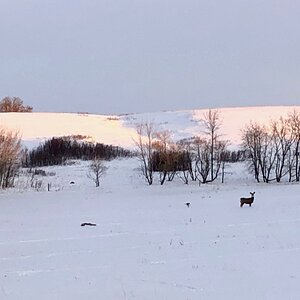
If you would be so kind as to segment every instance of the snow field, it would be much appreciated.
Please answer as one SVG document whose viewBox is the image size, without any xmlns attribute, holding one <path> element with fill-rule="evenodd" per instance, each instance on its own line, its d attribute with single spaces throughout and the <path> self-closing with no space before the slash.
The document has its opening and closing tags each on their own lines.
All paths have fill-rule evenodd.
<svg viewBox="0 0 300 300">
<path fill-rule="evenodd" d="M 54 171 L 57 175 L 43 178 L 44 186 L 50 181 L 54 190 L 49 191 L 7 191 L 0 194 L 0 299 L 18 300 L 23 299 L 89 299 L 93 300 L 154 299 L 186 300 L 196 299 L 299 299 L 300 291 L 299 281 L 300 275 L 299 261 L 300 255 L 300 205 L 299 198 L 300 186 L 296 184 L 257 184 L 246 178 L 244 166 L 237 164 L 232 165 L 225 184 L 217 183 L 199 186 L 193 183 L 187 186 L 178 179 L 163 186 L 147 186 L 140 177 L 136 159 L 124 159 L 109 162 L 109 169 L 98 189 L 93 186 L 93 182 L 86 177 L 87 162 L 70 166 L 45 168 L 46 171 Z M 256 191 L 253 207 L 239 207 L 239 198 L 248 196 L 250 191 Z M 84 221 L 97 223 L 96 227 L 80 226 Z M 184 203 L 191 202 L 189 209 Z M 73 179 L 76 185 L 68 184 Z"/>
<path fill-rule="evenodd" d="M 172 139 L 176 141 L 182 139 L 203 134 L 204 129 L 201 121 L 208 109 L 197 109 L 196 110 L 170 111 L 148 113 L 119 115 L 98 115 L 82 113 L 41 113 L 37 112 L 29 113 L 0 113 L 0 122 L 1 126 L 19 132 L 23 143 L 26 147 L 31 148 L 38 146 L 40 142 L 55 137 L 74 135 L 83 135 L 87 137 L 87 141 L 98 142 L 106 144 L 111 144 L 127 148 L 135 148 L 134 139 L 136 139 L 136 125 L 142 123 L 149 122 L 154 124 L 155 131 L 167 130 L 172 132 Z M 231 141 L 230 147 L 234 149 L 241 143 L 241 130 L 252 121 L 268 125 L 271 119 L 277 119 L 282 116 L 285 117 L 295 109 L 299 110 L 300 106 L 274 106 L 266 107 L 262 106 L 260 107 L 245 107 L 223 108 L 218 109 L 222 123 L 220 130 L 223 139 Z"/>
</svg>

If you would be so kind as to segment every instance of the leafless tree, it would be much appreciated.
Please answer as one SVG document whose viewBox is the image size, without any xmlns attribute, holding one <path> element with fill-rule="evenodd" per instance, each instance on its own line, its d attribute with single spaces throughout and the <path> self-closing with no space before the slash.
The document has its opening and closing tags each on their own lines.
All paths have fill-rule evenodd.
<svg viewBox="0 0 300 300">
<path fill-rule="evenodd" d="M 293 147 L 291 147 L 288 152 L 287 157 L 287 161 L 288 177 L 288 181 L 291 182 L 293 181 L 295 177 L 295 173 L 296 157 Z M 295 142 L 295 140 L 293 144 L 294 146 Z"/>
<path fill-rule="evenodd" d="M 266 138 L 267 133 L 266 128 L 256 123 L 251 123 L 245 127 L 242 131 L 242 146 L 244 150 L 248 152 L 250 159 L 249 167 L 250 171 L 254 173 L 254 176 L 257 182 L 260 182 L 260 165 L 261 167 L 260 161 L 262 161 L 262 155 L 264 142 Z"/>
<path fill-rule="evenodd" d="M 17 174 L 20 167 L 21 161 L 21 141 L 18 133 L 6 130 L 2 128 L 0 131 L 0 188 L 7 188 L 13 186 L 15 178 Z"/>
<path fill-rule="evenodd" d="M 208 180 L 210 169 L 210 146 L 207 140 L 199 137 L 194 139 L 194 144 L 196 152 L 196 159 L 195 164 L 197 172 L 196 171 L 196 176 L 199 181 L 199 183 L 204 183 L 208 182 Z"/>
<path fill-rule="evenodd" d="M 189 164 L 188 173 L 190 174 L 188 174 L 192 181 L 196 181 L 197 179 L 197 169 L 196 165 L 197 155 L 197 148 L 195 145 L 195 137 L 193 138 L 189 138 L 181 140 L 179 140 L 176 144 L 179 151 L 184 152 L 188 155 Z"/>
<path fill-rule="evenodd" d="M 100 184 L 100 179 L 106 172 L 108 168 L 104 164 L 103 160 L 99 159 L 94 159 L 89 166 L 89 169 L 87 174 L 88 178 L 92 179 L 95 183 L 97 188 Z"/>
<path fill-rule="evenodd" d="M 167 173 L 171 173 L 170 167 L 171 169 L 170 163 L 171 165 L 171 158 L 169 154 L 169 150 L 171 142 L 171 132 L 167 130 L 164 131 L 154 132 L 155 141 L 153 143 L 153 147 L 154 151 L 158 154 L 159 161 L 157 162 L 158 166 L 159 176 L 160 180 L 160 184 L 163 185 L 167 177 Z M 171 179 L 171 176 L 168 177 Z"/>
<path fill-rule="evenodd" d="M 226 167 L 226 163 L 228 160 L 228 153 L 227 148 L 229 143 L 230 142 L 225 140 L 223 141 L 219 141 L 218 140 L 216 150 L 217 148 L 217 164 L 218 174 L 220 169 L 221 175 L 221 182 L 224 183 L 224 182 L 226 171 L 225 172 Z"/>
<path fill-rule="evenodd" d="M 259 183 L 260 179 L 260 174 L 263 181 L 267 183 L 276 179 L 272 177 L 273 173 L 272 174 L 276 158 L 276 149 L 273 137 L 270 133 L 267 127 L 255 123 L 250 125 L 245 128 L 243 135 L 243 141 L 244 149 L 248 151 L 251 159 L 250 168 L 253 167 L 255 178 Z"/>
<path fill-rule="evenodd" d="M 268 183 L 275 180 L 276 179 L 274 171 L 276 161 L 277 153 L 277 149 L 272 131 L 271 132 L 269 128 L 267 128 L 264 133 L 261 146 L 262 146 L 261 150 L 262 150 L 259 157 L 259 163 L 262 176 L 264 182 Z"/>
<path fill-rule="evenodd" d="M 290 154 L 289 164 L 290 176 L 290 181 L 291 181 L 294 174 L 295 180 L 295 181 L 299 182 L 300 180 L 300 112 L 295 110 L 289 114 L 289 121 L 293 134 L 294 138 L 294 142 L 291 149 Z"/>
<path fill-rule="evenodd" d="M 194 147 L 196 156 L 195 163 L 196 168 L 197 172 L 196 176 L 200 183 L 206 183 L 215 181 L 218 177 L 221 170 L 221 166 L 223 166 L 223 173 L 226 165 L 222 163 L 224 157 L 223 152 L 226 151 L 227 142 L 220 139 L 220 130 L 222 123 L 218 110 L 209 110 L 204 116 L 202 123 L 204 126 L 204 136 L 194 138 Z"/>
<path fill-rule="evenodd" d="M 144 177 L 146 181 L 149 185 L 153 185 L 153 166 L 152 162 L 154 149 L 153 147 L 154 137 L 155 132 L 154 131 L 154 127 L 153 123 L 145 122 L 147 123 L 142 123 L 137 125 L 136 129 L 137 135 L 137 139 L 134 141 L 137 148 L 138 156 L 140 160 L 141 164 L 141 170 Z"/>
<path fill-rule="evenodd" d="M 289 120 L 281 117 L 279 120 L 271 122 L 272 137 L 275 149 L 275 164 L 274 169 L 276 181 L 280 182 L 283 177 L 289 172 L 288 160 L 288 156 L 293 143 L 294 143 L 294 134 L 291 126 Z"/>
<path fill-rule="evenodd" d="M 204 115 L 203 122 L 205 129 L 205 133 L 208 137 L 209 154 L 210 168 L 210 180 L 208 181 L 214 181 L 218 176 L 218 171 L 215 170 L 215 159 L 216 159 L 215 155 L 218 142 L 220 136 L 219 131 L 221 127 L 222 121 L 221 123 L 220 115 L 218 110 L 211 110 L 211 109 L 206 113 Z"/>
<path fill-rule="evenodd" d="M 185 184 L 189 184 L 189 179 L 190 177 L 192 181 L 196 181 L 196 176 L 194 172 L 193 171 L 193 153 L 192 149 L 193 149 L 191 141 L 180 141 L 176 143 L 176 151 L 178 154 L 181 153 L 183 162 L 183 166 L 184 166 L 181 171 L 175 173 L 181 178 L 181 179 Z"/>
</svg>

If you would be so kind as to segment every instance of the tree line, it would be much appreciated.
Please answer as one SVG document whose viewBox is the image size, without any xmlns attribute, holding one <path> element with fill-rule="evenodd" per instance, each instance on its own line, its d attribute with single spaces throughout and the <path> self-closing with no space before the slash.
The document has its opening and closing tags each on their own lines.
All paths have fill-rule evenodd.
<svg viewBox="0 0 300 300">
<path fill-rule="evenodd" d="M 44 142 L 35 149 L 25 151 L 22 162 L 23 167 L 38 167 L 64 164 L 67 160 L 71 159 L 92 160 L 96 159 L 109 160 L 118 157 L 128 157 L 133 154 L 129 151 L 117 146 L 108 145 L 100 143 L 95 144 L 86 142 L 82 140 L 85 137 L 71 136 L 64 137 L 54 137 Z"/>
</svg>

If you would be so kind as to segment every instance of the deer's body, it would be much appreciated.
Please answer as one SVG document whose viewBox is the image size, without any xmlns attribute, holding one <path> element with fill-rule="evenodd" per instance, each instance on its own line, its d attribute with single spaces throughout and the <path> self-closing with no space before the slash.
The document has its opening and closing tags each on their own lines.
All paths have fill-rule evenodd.
<svg viewBox="0 0 300 300">
<path fill-rule="evenodd" d="M 254 201 L 254 196 L 255 192 L 250 192 L 251 196 L 252 197 L 246 198 L 240 198 L 240 207 L 243 207 L 244 204 L 248 204 L 251 208 L 251 205 Z"/>
</svg>

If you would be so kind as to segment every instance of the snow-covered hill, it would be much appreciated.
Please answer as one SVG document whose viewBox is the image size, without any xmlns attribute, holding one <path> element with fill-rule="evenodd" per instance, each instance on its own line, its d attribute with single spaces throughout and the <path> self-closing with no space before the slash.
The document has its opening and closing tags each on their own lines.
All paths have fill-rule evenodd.
<svg viewBox="0 0 300 300">
<path fill-rule="evenodd" d="M 199 186 L 198 182 L 183 183 L 179 177 L 161 187 L 156 176 L 153 186 L 147 186 L 140 172 L 137 158 L 126 158 L 107 162 L 108 170 L 97 189 L 87 175 L 89 162 L 77 162 L 64 166 L 44 167 L 46 176 L 38 175 L 34 177 L 25 170 L 20 173 L 15 188 L 0 192 L 0 299 L 14 300 L 51 299 L 128 300 L 142 299 L 239 300 L 262 299 L 266 300 L 299 299 L 300 292 L 299 279 L 300 242 L 299 227 L 300 204 L 299 199 L 300 185 L 296 183 L 258 184 L 248 172 L 245 163 L 236 163 L 226 166 L 225 183 L 215 182 Z M 147 121 L 155 123 L 158 129 L 172 130 L 176 139 L 198 134 L 201 129 L 199 122 L 205 110 L 136 114 L 121 116 L 103 116 L 80 114 L 56 114 L 44 113 L 0 114 L 0 125 L 20 131 L 26 143 L 56 136 L 80 134 L 89 136 L 96 141 L 130 147 L 135 133 L 135 124 Z M 250 121 L 266 122 L 292 111 L 294 107 L 254 107 L 219 109 L 223 122 L 223 136 L 235 143 L 240 143 L 240 129 Z M 250 191 L 256 191 L 255 200 L 252 206 L 239 207 L 239 197 L 247 197 Z M 80 226 L 85 222 L 94 222 L 97 226 Z"/>
<path fill-rule="evenodd" d="M 168 130 L 172 131 L 174 135 L 174 139 L 181 139 L 199 134 L 202 130 L 201 125 L 199 121 L 207 110 L 187 110 L 183 111 L 172 111 L 152 113 L 132 114 L 117 116 L 98 115 L 79 113 L 0 113 L 0 125 L 12 129 L 17 130 L 21 133 L 24 143 L 28 145 L 35 145 L 40 141 L 54 136 L 75 135 L 79 134 L 89 136 L 90 140 L 110 144 L 126 147 L 132 147 L 135 134 L 135 130 L 136 124 L 147 121 L 155 124 L 157 130 Z M 300 106 L 295 107 L 287 106 L 257 107 L 225 108 L 219 109 L 220 114 L 223 122 L 222 130 L 223 138 L 229 140 L 234 144 L 239 144 L 241 129 L 251 121 L 264 122 L 286 115 L 294 109 L 300 110 Z"/>
</svg>

